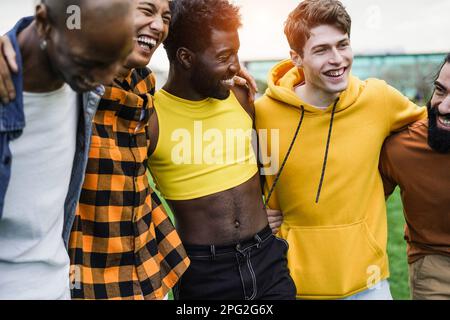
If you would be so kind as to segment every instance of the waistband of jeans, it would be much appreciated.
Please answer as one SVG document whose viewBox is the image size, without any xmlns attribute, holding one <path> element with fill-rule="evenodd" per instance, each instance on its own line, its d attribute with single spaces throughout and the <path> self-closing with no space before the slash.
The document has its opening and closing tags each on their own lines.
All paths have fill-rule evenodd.
<svg viewBox="0 0 450 320">
<path fill-rule="evenodd" d="M 200 255 L 198 254 L 207 255 L 215 255 L 233 252 L 242 251 L 252 246 L 258 246 L 267 239 L 272 236 L 272 231 L 269 225 L 268 225 L 253 236 L 246 239 L 242 240 L 237 243 L 226 245 L 193 245 L 185 244 L 184 247 L 187 253 L 191 255 Z"/>
</svg>

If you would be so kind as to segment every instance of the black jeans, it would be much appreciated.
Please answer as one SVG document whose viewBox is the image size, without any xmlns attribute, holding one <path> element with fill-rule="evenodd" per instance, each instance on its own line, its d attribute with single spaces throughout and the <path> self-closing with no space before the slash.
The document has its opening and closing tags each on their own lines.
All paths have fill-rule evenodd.
<svg viewBox="0 0 450 320">
<path fill-rule="evenodd" d="M 210 246 L 184 245 L 191 262 L 188 269 L 174 289 L 174 299 L 179 300 L 294 300 L 296 296 L 296 290 L 295 285 L 289 273 L 286 256 L 288 247 L 287 242 L 272 235 L 271 229 L 267 226 L 253 237 L 235 245 L 225 246 Z"/>
</svg>

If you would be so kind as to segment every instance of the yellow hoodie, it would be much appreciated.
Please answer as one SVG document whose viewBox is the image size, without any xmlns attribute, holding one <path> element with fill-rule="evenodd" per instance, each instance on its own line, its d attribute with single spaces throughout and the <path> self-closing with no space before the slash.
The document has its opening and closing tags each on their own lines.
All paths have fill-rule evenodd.
<svg viewBox="0 0 450 320">
<path fill-rule="evenodd" d="M 297 297 L 305 299 L 330 299 L 343 298 L 365 290 L 389 276 L 387 253 L 387 225 L 385 201 L 382 182 L 378 169 L 379 156 L 384 140 L 393 132 L 416 120 L 426 117 L 426 109 L 417 107 L 399 92 L 381 80 L 373 79 L 363 81 L 351 76 L 349 86 L 340 96 L 338 101 L 325 110 L 321 110 L 305 103 L 295 93 L 293 88 L 304 81 L 302 72 L 289 61 L 284 61 L 274 67 L 269 76 L 269 87 L 265 95 L 256 102 L 256 129 L 268 129 L 267 139 L 259 140 L 262 145 L 267 144 L 269 150 L 276 150 L 275 141 L 271 141 L 271 130 L 279 130 L 279 145 L 278 158 L 281 165 L 301 120 L 301 125 L 290 155 L 282 172 L 268 207 L 279 209 L 284 213 L 284 221 L 279 235 L 288 241 L 290 247 L 288 251 L 288 264 L 297 288 Z M 267 176 L 266 190 L 272 186 L 275 176 Z"/>
</svg>

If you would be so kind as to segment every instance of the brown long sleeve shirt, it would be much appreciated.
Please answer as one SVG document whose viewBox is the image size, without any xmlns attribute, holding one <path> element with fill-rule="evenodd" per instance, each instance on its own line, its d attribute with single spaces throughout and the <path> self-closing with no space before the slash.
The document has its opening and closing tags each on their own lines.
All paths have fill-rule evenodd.
<svg viewBox="0 0 450 320">
<path fill-rule="evenodd" d="M 413 263 L 425 255 L 434 254 L 440 254 L 450 256 L 450 154 L 440 154 L 431 149 L 427 143 L 428 133 L 428 120 L 421 120 L 411 125 L 403 131 L 390 137 L 386 141 L 382 151 L 380 163 L 380 170 L 383 180 L 386 195 L 390 195 L 398 184 L 400 188 L 406 222 L 405 239 L 408 244 L 408 262 Z"/>
</svg>

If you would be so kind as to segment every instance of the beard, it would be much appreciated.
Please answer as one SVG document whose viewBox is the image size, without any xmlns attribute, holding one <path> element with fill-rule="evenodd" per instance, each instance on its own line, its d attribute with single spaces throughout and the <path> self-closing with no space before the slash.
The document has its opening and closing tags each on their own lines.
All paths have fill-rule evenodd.
<svg viewBox="0 0 450 320">
<path fill-rule="evenodd" d="M 427 106 L 429 122 L 428 135 L 428 143 L 431 148 L 435 151 L 439 153 L 444 154 L 450 153 L 450 131 L 444 130 L 437 126 L 437 118 L 440 114 L 436 107 L 432 107 L 430 101 Z"/>
<path fill-rule="evenodd" d="M 218 99 L 219 100 L 224 100 L 228 98 L 230 94 L 230 90 L 225 89 L 220 83 L 220 80 L 215 79 L 209 75 L 208 77 L 208 72 L 201 66 L 195 66 L 191 76 L 191 81 L 192 85 L 196 91 L 205 97 Z"/>
</svg>

